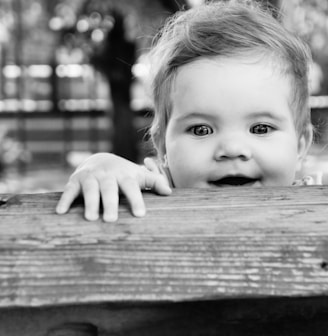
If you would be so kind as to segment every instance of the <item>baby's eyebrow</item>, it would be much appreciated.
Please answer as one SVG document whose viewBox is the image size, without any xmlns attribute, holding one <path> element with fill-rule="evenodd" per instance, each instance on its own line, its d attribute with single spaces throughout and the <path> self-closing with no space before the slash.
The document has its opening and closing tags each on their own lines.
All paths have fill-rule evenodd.
<svg viewBox="0 0 328 336">
<path fill-rule="evenodd" d="M 215 122 L 215 121 L 220 119 L 220 113 L 200 112 L 196 111 L 194 112 L 190 112 L 182 113 L 182 114 L 175 117 L 176 122 L 184 122 L 193 119 L 197 119 L 204 120 L 210 122 Z M 281 122 L 286 120 L 288 119 L 288 115 L 289 114 L 276 111 L 274 112 L 267 110 L 261 110 L 257 111 L 253 111 L 249 113 L 244 117 L 249 120 L 250 120 L 263 118 Z"/>
<path fill-rule="evenodd" d="M 285 120 L 286 118 L 286 117 L 285 113 L 275 113 L 268 111 L 256 111 L 258 112 L 253 112 L 248 115 L 249 118 L 266 118 L 276 120 Z"/>
<path fill-rule="evenodd" d="M 189 113 L 185 113 L 179 116 L 177 116 L 176 120 L 178 121 L 182 121 L 194 118 L 197 119 L 211 119 L 211 120 L 215 119 L 216 116 L 213 115 L 209 113 L 193 112 Z"/>
</svg>

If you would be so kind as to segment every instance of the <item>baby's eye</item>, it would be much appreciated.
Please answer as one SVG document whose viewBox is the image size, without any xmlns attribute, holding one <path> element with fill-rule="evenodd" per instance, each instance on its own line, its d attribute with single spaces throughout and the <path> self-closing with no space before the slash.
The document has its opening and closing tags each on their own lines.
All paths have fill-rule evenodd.
<svg viewBox="0 0 328 336">
<path fill-rule="evenodd" d="M 250 131 L 251 133 L 261 135 L 266 134 L 270 132 L 274 129 L 272 126 L 265 124 L 258 124 L 256 125 L 251 127 Z"/>
<path fill-rule="evenodd" d="M 206 136 L 213 133 L 213 129 L 210 127 L 206 125 L 198 125 L 196 126 L 190 127 L 189 130 L 190 131 L 195 135 L 198 136 Z"/>
</svg>

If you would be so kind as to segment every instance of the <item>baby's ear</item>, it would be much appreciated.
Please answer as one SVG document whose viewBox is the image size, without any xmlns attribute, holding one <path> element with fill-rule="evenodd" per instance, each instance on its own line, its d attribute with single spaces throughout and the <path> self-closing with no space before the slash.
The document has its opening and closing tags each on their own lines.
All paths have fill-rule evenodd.
<svg viewBox="0 0 328 336">
<path fill-rule="evenodd" d="M 304 160 L 312 144 L 313 136 L 313 127 L 312 125 L 308 125 L 305 131 L 301 135 L 299 139 L 298 146 L 298 161 L 299 165 L 301 165 L 303 160 Z"/>
</svg>

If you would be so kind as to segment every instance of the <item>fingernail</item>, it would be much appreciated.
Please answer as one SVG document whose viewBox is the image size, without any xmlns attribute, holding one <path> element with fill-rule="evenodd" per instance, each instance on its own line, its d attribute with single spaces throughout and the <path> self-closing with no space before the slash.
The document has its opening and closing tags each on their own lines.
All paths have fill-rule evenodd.
<svg viewBox="0 0 328 336">
<path fill-rule="evenodd" d="M 63 206 L 60 206 L 56 207 L 56 213 L 59 214 L 64 214 L 66 212 L 64 207 Z"/>
<path fill-rule="evenodd" d="M 163 192 L 163 193 L 168 195 L 172 193 L 172 190 L 169 186 L 165 186 Z"/>
<path fill-rule="evenodd" d="M 135 209 L 133 213 L 134 215 L 134 216 L 138 217 L 142 217 L 145 216 L 146 212 L 146 210 L 142 208 L 138 208 L 136 209 Z"/>
<path fill-rule="evenodd" d="M 172 193 L 172 190 L 168 185 L 167 188 L 168 193 Z"/>
<path fill-rule="evenodd" d="M 107 222 L 113 222 L 117 221 L 118 217 L 118 215 L 116 214 L 104 214 L 103 217 L 104 221 Z"/>
<path fill-rule="evenodd" d="M 85 215 L 86 219 L 90 221 L 94 221 L 98 219 L 99 218 L 98 214 L 92 213 L 86 213 Z"/>
</svg>

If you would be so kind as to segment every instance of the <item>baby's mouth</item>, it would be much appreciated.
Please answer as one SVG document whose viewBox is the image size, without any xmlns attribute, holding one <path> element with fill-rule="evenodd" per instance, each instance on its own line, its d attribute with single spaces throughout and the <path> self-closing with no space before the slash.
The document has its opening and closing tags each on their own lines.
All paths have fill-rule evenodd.
<svg viewBox="0 0 328 336">
<path fill-rule="evenodd" d="M 212 184 L 219 187 L 230 186 L 237 186 L 252 185 L 258 181 L 258 179 L 248 177 L 244 176 L 227 176 L 225 177 L 215 181 L 210 181 L 210 184 Z"/>
</svg>

